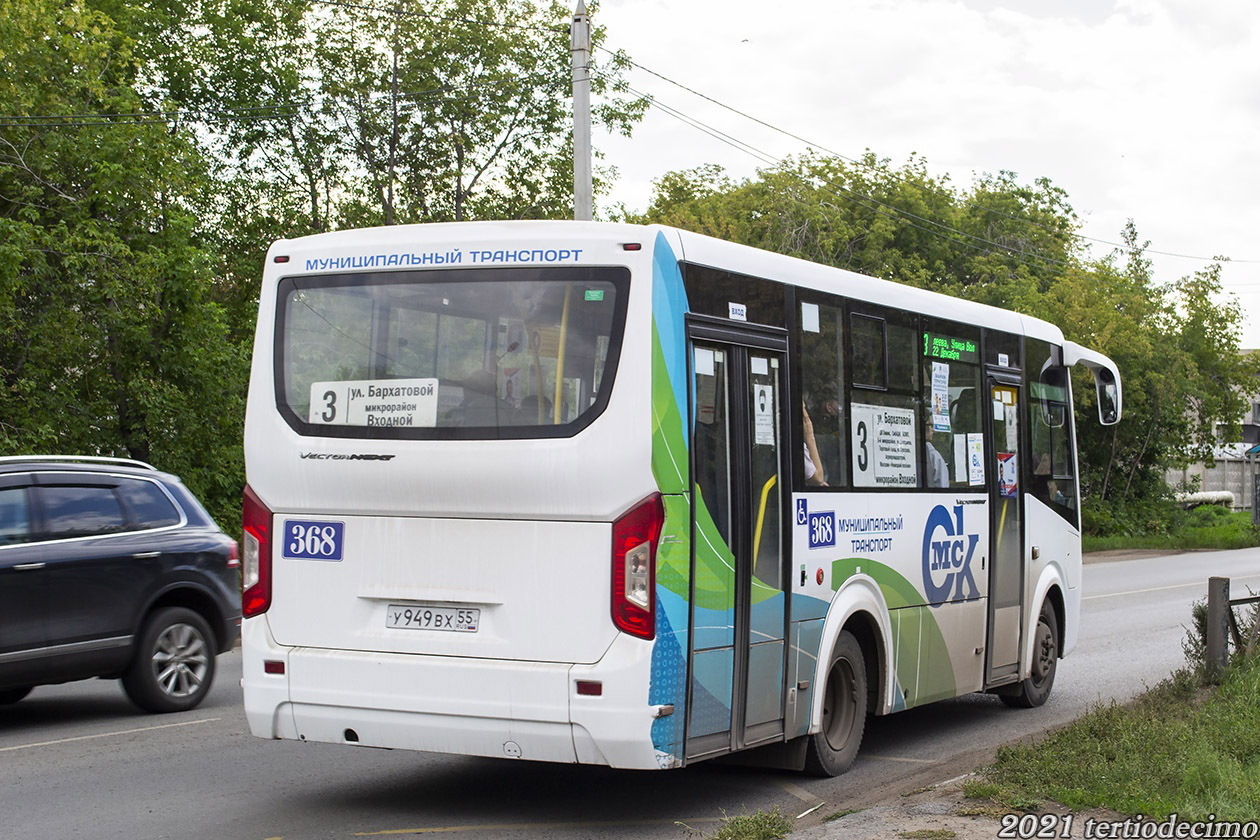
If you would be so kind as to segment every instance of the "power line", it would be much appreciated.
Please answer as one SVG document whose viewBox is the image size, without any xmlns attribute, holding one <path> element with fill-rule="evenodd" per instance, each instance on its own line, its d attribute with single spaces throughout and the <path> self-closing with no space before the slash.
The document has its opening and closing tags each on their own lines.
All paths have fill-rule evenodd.
<svg viewBox="0 0 1260 840">
<path fill-rule="evenodd" d="M 35 127 L 39 128 L 88 127 L 119 125 L 163 125 L 179 121 L 208 123 L 213 122 L 239 122 L 293 118 L 303 109 L 318 108 L 333 105 L 357 103 L 361 97 L 388 102 L 398 100 L 418 100 L 437 97 L 444 93 L 461 90 L 467 95 L 449 98 L 451 102 L 475 99 L 474 89 L 515 86 L 523 88 L 537 81 L 553 80 L 554 85 L 569 85 L 568 74 L 539 73 L 529 76 L 497 80 L 476 81 L 463 88 L 445 85 L 425 90 L 394 93 L 383 91 L 369 91 L 357 96 L 325 97 L 263 105 L 220 108 L 163 110 L 117 114 L 103 112 L 95 113 L 22 115 L 0 115 L 0 127 Z"/>
<path fill-rule="evenodd" d="M 620 52 L 620 58 L 632 66 L 728 111 L 778 133 L 817 149 L 829 155 L 869 169 L 876 168 L 862 160 L 850 157 L 740 110 L 634 61 Z M 1075 239 L 1095 242 L 1123 249 L 1130 248 L 1128 244 L 1088 236 L 1080 233 L 1060 231 L 1031 219 L 1014 215 L 998 209 L 978 205 L 964 198 L 964 203 L 982 211 L 999 215 L 1061 235 L 1065 234 Z M 1150 249 L 1144 249 L 1143 253 L 1207 262 L 1219 261 L 1217 257 L 1210 257 Z M 1229 261 L 1243 264 L 1260 263 L 1258 259 L 1236 259 Z M 895 179 L 906 182 L 905 178 L 896 172 L 888 171 Z M 619 54 L 601 46 L 595 48 L 615 56 Z"/>
<path fill-rule="evenodd" d="M 819 176 L 815 176 L 826 192 L 876 213 L 883 212 L 902 217 L 903 222 L 924 232 L 969 248 L 981 253 L 991 253 L 985 249 L 941 232 L 946 231 L 997 248 L 1027 267 L 1036 267 L 1019 257 L 1026 255 L 1041 261 L 1063 266 L 1069 265 L 1062 260 L 1032 251 L 1022 250 L 969 233 L 937 221 L 906 211 L 862 193 L 846 188 Z M 659 101 L 652 95 L 627 87 L 630 92 L 647 99 L 668 115 L 769 165 L 783 166 L 785 161 L 719 130 Z M 784 171 L 804 182 L 809 182 L 805 176 L 789 170 Z M 910 218 L 940 229 L 936 230 L 914 223 Z M 864 204 L 862 200 L 871 202 L 875 207 Z"/>
</svg>

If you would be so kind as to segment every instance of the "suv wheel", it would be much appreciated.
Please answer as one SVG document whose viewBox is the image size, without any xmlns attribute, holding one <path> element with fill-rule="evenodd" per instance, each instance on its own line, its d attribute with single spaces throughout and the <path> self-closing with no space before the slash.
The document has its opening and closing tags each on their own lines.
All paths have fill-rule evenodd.
<svg viewBox="0 0 1260 840">
<path fill-rule="evenodd" d="M 0 690 L 0 706 L 16 703 L 26 697 L 31 691 L 33 687 L 19 687 Z"/>
<path fill-rule="evenodd" d="M 203 618 L 191 610 L 179 606 L 159 610 L 151 616 L 140 635 L 133 662 L 122 678 L 123 688 L 134 703 L 147 711 L 161 713 L 190 710 L 200 704 L 212 684 L 216 664 L 210 628 Z"/>
</svg>

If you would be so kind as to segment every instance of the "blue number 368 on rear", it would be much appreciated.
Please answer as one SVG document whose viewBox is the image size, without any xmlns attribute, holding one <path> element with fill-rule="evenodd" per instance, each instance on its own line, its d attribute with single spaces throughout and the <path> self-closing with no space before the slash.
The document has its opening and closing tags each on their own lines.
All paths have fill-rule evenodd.
<svg viewBox="0 0 1260 840">
<path fill-rule="evenodd" d="M 341 561 L 344 541 L 344 522 L 286 520 L 284 526 L 284 545 L 282 554 L 284 558 L 332 561 Z"/>
</svg>

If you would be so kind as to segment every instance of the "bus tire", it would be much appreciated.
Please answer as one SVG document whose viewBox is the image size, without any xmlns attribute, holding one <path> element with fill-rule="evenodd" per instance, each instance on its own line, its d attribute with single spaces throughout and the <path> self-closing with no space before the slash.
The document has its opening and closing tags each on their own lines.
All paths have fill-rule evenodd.
<svg viewBox="0 0 1260 840">
<path fill-rule="evenodd" d="M 1034 636 L 1030 676 L 1019 684 L 1017 691 L 999 695 L 1007 706 L 1022 708 L 1034 708 L 1043 705 L 1050 695 L 1055 677 L 1059 652 L 1057 618 L 1048 600 L 1042 604 Z"/>
<path fill-rule="evenodd" d="M 864 731 L 867 713 L 867 678 L 864 657 L 860 646 L 855 637 L 847 630 L 840 633 L 833 650 L 823 686 L 823 703 L 821 731 L 808 737 L 805 771 L 817 776 L 836 776 L 848 771 L 857 756 Z"/>
</svg>

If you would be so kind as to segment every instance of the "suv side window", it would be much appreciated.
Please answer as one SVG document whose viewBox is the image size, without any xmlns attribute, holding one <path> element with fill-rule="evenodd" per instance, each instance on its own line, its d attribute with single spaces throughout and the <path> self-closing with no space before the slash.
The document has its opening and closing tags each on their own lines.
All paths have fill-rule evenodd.
<svg viewBox="0 0 1260 840">
<path fill-rule="evenodd" d="M 46 485 L 38 488 L 45 524 L 49 535 L 55 538 L 83 537 L 117 533 L 127 530 L 126 519 L 118 498 L 111 487 L 98 485 Z"/>
<path fill-rule="evenodd" d="M 128 512 L 134 528 L 144 530 L 178 525 L 181 517 L 178 511 L 162 490 L 154 483 L 150 481 L 131 479 L 120 479 L 116 490 Z"/>
<path fill-rule="evenodd" d="M 31 538 L 29 503 L 26 487 L 11 487 L 0 489 L 0 546 L 29 542 Z"/>
</svg>

